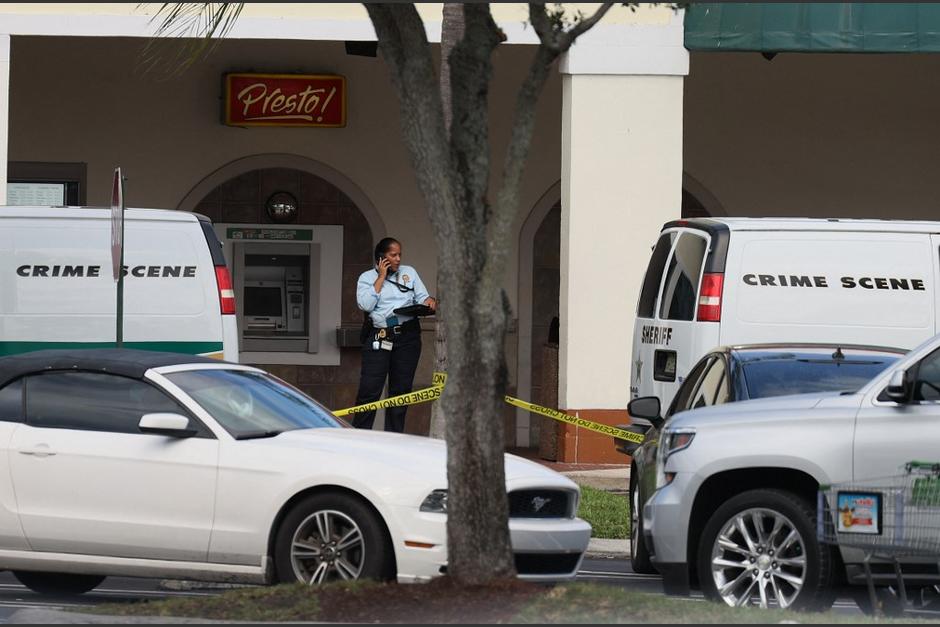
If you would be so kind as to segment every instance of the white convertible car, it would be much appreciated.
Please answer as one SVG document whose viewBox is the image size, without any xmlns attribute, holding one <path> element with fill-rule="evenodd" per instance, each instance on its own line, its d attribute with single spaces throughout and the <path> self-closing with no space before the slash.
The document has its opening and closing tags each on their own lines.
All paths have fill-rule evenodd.
<svg viewBox="0 0 940 627">
<path fill-rule="evenodd" d="M 446 451 L 441 441 L 414 436 L 352 429 L 306 395 L 262 370 L 193 356 L 118 349 L 76 351 L 41 351 L 0 359 L 0 565 L 35 592 L 83 593 L 111 575 L 270 583 L 300 580 L 312 584 L 338 579 L 374 578 L 422 581 L 443 573 L 446 567 Z M 575 516 L 580 492 L 574 482 L 538 464 L 507 454 L 505 464 L 512 544 L 520 577 L 557 581 L 575 576 L 590 536 L 590 525 Z"/>
</svg>

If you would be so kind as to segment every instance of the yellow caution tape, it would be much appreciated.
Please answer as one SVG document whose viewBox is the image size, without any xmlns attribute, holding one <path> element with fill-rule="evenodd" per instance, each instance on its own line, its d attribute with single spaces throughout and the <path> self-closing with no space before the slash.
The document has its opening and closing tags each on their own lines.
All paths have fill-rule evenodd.
<svg viewBox="0 0 940 627">
<path fill-rule="evenodd" d="M 557 410 L 530 403 L 507 395 L 503 398 L 507 403 L 534 413 L 593 431 L 639 444 L 645 440 L 645 435 L 636 433 L 569 415 Z M 410 405 L 436 400 L 440 397 L 447 378 L 447 373 L 441 372 L 433 372 L 432 387 L 430 387 L 378 401 L 334 411 L 334 415 L 341 416 L 386 408 Z"/>
<path fill-rule="evenodd" d="M 374 402 L 335 411 L 331 412 L 336 416 L 345 416 L 351 414 L 416 404 L 435 400 L 440 397 L 447 377 L 447 373 L 439 372 L 434 372 L 432 383 L 430 387 Z"/>
<path fill-rule="evenodd" d="M 504 400 L 512 405 L 540 415 L 593 431 L 619 438 L 639 444 L 645 440 L 644 435 L 628 431 L 615 427 L 587 420 L 552 409 L 527 402 L 507 395 Z"/>
</svg>

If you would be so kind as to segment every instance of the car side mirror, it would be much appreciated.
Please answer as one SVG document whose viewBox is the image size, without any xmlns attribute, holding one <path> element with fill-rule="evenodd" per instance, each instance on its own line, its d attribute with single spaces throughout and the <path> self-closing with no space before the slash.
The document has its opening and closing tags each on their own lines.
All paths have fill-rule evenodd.
<svg viewBox="0 0 940 627">
<path fill-rule="evenodd" d="M 661 403 L 659 398 L 654 396 L 646 397 L 637 398 L 630 401 L 627 409 L 630 416 L 647 420 L 652 424 L 654 428 L 660 428 L 665 421 L 661 416 Z"/>
<path fill-rule="evenodd" d="M 139 431 L 142 433 L 163 435 L 171 437 L 185 438 L 195 436 L 198 431 L 190 427 L 190 419 L 182 415 L 174 413 L 150 413 L 142 416 L 138 425 Z"/>
<path fill-rule="evenodd" d="M 892 401 L 903 404 L 909 403 L 911 394 L 911 387 L 909 384 L 907 371 L 903 370 L 896 370 L 892 374 L 888 384 L 884 391 L 885 396 Z"/>
</svg>

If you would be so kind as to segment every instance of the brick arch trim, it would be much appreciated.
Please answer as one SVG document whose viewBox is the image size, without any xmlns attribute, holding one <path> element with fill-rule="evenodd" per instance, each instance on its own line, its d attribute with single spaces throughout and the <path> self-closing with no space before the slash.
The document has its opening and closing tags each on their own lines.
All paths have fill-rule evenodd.
<svg viewBox="0 0 940 627">
<path fill-rule="evenodd" d="M 727 217 L 728 213 L 716 196 L 703 184 L 697 179 L 687 172 L 683 172 L 682 181 L 682 188 L 696 198 L 706 211 L 710 217 Z"/>
<path fill-rule="evenodd" d="M 219 186 L 231 179 L 251 171 L 275 168 L 285 168 L 307 172 L 325 180 L 339 189 L 355 204 L 366 220 L 374 238 L 387 232 L 384 221 L 375 206 L 359 186 L 339 171 L 321 162 L 302 156 L 290 154 L 260 154 L 241 158 L 222 166 L 198 182 L 180 202 L 176 209 L 192 212 L 202 199 Z"/>
</svg>

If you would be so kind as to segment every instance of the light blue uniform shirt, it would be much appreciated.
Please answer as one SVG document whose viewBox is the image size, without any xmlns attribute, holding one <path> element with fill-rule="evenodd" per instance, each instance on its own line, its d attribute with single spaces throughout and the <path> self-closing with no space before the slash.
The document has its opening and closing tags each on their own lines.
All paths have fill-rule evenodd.
<svg viewBox="0 0 940 627">
<path fill-rule="evenodd" d="M 395 309 L 415 304 L 423 304 L 429 297 L 427 290 L 414 268 L 406 265 L 400 265 L 397 273 L 388 273 L 379 294 L 375 293 L 374 284 L 378 277 L 378 272 L 374 268 L 364 272 L 359 277 L 357 287 L 357 301 L 360 309 L 369 313 L 373 324 L 377 328 L 387 328 L 387 318 L 396 317 L 399 325 L 415 317 L 393 313 Z M 394 281 L 410 289 L 404 292 L 390 281 Z"/>
</svg>

